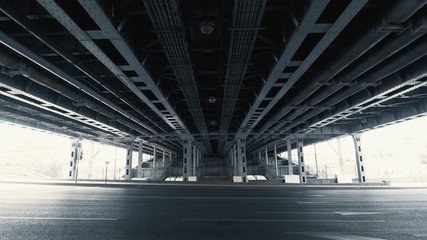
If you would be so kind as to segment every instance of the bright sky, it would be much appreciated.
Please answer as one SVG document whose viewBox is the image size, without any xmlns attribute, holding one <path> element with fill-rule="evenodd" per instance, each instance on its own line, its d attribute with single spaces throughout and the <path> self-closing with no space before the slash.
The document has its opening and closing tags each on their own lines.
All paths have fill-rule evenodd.
<svg viewBox="0 0 427 240">
<path fill-rule="evenodd" d="M 362 142 L 363 152 L 366 157 L 366 169 L 374 172 L 385 167 L 392 169 L 410 166 L 418 168 L 422 165 L 419 154 L 427 154 L 427 116 L 366 132 L 362 136 Z M 2 134 L 0 140 L 0 168 L 6 163 L 23 166 L 35 165 L 39 160 L 46 164 L 56 164 L 63 167 L 64 174 L 66 173 L 72 139 L 66 137 L 14 125 L 8 123 L 0 122 L 0 130 Z M 109 170 L 113 171 L 115 162 L 117 175 L 121 175 L 124 170 L 125 156 L 125 150 L 84 140 L 83 145 L 85 157 L 90 155 L 94 156 L 94 176 L 101 178 L 105 167 L 105 161 L 110 161 Z M 334 174 L 338 165 L 337 141 L 333 139 L 316 145 L 319 170 L 328 165 L 328 175 Z M 349 136 L 341 138 L 343 157 L 348 162 L 350 171 L 353 167 L 354 152 L 353 141 Z M 314 145 L 304 147 L 304 152 L 307 158 L 307 162 L 313 170 L 315 165 Z M 87 167 L 87 161 L 82 161 L 80 167 Z M 137 154 L 134 154 L 134 166 L 136 166 Z M 149 156 L 145 155 L 143 159 L 147 160 Z M 296 151 L 294 154 L 294 163 L 296 158 Z M 282 155 L 286 158 L 286 152 Z M 422 167 L 427 167 L 426 163 Z M 114 173 L 109 173 L 110 177 Z"/>
</svg>

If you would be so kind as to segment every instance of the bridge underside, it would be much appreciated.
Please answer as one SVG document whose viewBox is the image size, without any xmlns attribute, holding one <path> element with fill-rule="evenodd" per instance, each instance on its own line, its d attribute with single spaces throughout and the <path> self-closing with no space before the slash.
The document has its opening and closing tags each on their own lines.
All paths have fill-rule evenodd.
<svg viewBox="0 0 427 240">
<path fill-rule="evenodd" d="M 1 0 L 0 6 L 0 120 L 24 125 L 74 137 L 82 136 L 87 139 L 125 147 L 130 141 L 133 149 L 138 149 L 140 141 L 144 153 L 167 151 L 187 167 L 186 156 L 197 159 L 185 151 L 197 150 L 197 154 L 206 159 L 229 159 L 235 148 L 241 145 L 246 149 L 240 158 L 256 154 L 262 149 L 275 147 L 278 152 L 297 147 L 297 138 L 304 138 L 305 145 L 344 135 L 364 132 L 371 129 L 425 115 L 427 111 L 427 9 L 425 1 L 339 0 L 302 1 L 298 0 L 246 0 L 224 1 L 170 0 L 77 1 L 55 0 Z M 246 166 L 243 159 L 240 170 Z"/>
</svg>

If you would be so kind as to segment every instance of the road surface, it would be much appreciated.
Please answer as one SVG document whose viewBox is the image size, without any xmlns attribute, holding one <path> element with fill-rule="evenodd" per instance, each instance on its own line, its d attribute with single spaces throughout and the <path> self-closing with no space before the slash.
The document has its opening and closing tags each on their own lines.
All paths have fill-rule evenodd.
<svg viewBox="0 0 427 240">
<path fill-rule="evenodd" d="M 427 189 L 350 189 L 346 188 L 328 189 L 308 189 L 302 188 L 286 189 L 258 186 L 254 188 L 189 186 L 98 186 L 0 183 L 0 239 L 164 239 L 335 239 L 427 239 Z"/>
</svg>

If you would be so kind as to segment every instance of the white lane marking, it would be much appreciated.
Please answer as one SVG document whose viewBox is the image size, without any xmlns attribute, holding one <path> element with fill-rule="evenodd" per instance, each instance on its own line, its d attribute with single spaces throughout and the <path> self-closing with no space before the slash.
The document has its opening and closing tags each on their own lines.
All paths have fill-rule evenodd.
<svg viewBox="0 0 427 240">
<path fill-rule="evenodd" d="M 357 240 L 386 240 L 382 238 L 363 237 L 365 236 L 354 235 L 339 233 L 328 232 L 324 233 L 320 233 L 315 232 L 317 233 L 295 233 L 298 234 L 310 236 L 324 238 L 336 240 L 344 240 L 348 239 Z"/>
<path fill-rule="evenodd" d="M 366 215 L 384 214 L 386 212 L 345 212 L 335 211 L 333 212 L 255 212 L 258 214 L 297 214 L 306 215 L 304 214 L 329 215 L 338 214 L 344 216 Z"/>
<path fill-rule="evenodd" d="M 311 220 L 291 219 L 180 219 L 183 221 L 214 221 L 235 222 L 322 222 L 341 223 L 384 223 L 387 221 L 373 220 Z"/>
<path fill-rule="evenodd" d="M 426 237 L 427 235 L 427 233 L 423 233 L 425 234 L 412 234 L 413 236 L 418 237 Z"/>
<path fill-rule="evenodd" d="M 185 200 L 189 199 L 204 200 L 257 200 L 257 202 L 260 200 L 264 201 L 269 200 L 294 200 L 302 198 L 279 197 L 212 197 L 190 196 L 124 196 L 119 199 L 169 199 L 174 200 L 172 199 Z M 29 196 L 25 195 L 18 196 L 13 195 L 9 196 L 1 196 L 0 200 L 19 199 L 23 198 L 27 200 L 31 199 L 44 200 L 52 200 L 52 197 L 43 195 L 33 195 Z M 68 200 L 93 200 L 93 197 L 77 197 L 69 196 Z M 63 198 L 59 200 L 64 200 Z"/>
<path fill-rule="evenodd" d="M 384 214 L 384 212 L 348 212 L 334 211 L 335 214 L 338 214 L 343 216 L 347 216 L 364 215 L 371 215 L 380 214 Z"/>
<path fill-rule="evenodd" d="M 297 201 L 297 204 L 331 204 L 331 202 L 301 202 Z"/>
<path fill-rule="evenodd" d="M 219 197 L 209 196 L 205 197 L 199 196 L 137 196 L 133 197 L 127 197 L 125 198 L 133 199 L 137 198 L 146 199 L 200 199 L 205 200 L 203 199 L 212 200 L 291 200 L 300 199 L 302 198 L 284 197 Z"/>
<path fill-rule="evenodd" d="M 63 220 L 82 221 L 118 221 L 118 218 L 68 218 L 50 217 L 24 217 L 6 216 L 0 216 L 0 219 L 5 219 L 12 220 L 16 219 L 17 220 Z"/>
<path fill-rule="evenodd" d="M 295 214 L 301 215 L 299 214 L 303 215 L 308 214 L 312 215 L 310 214 L 321 215 L 332 215 L 336 213 L 330 212 L 255 212 L 258 214 L 290 214 L 297 215 Z"/>
</svg>

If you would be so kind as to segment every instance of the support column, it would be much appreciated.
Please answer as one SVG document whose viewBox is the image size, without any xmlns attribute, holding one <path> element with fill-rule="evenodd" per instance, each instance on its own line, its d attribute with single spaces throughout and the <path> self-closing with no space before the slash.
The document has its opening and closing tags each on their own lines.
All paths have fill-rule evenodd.
<svg viewBox="0 0 427 240">
<path fill-rule="evenodd" d="M 184 154 L 183 155 L 183 181 L 188 181 L 189 171 L 189 166 L 191 155 L 191 145 L 192 145 L 190 140 L 184 140 L 183 149 Z"/>
<path fill-rule="evenodd" d="M 234 157 L 233 156 L 234 146 L 232 146 L 230 150 L 230 159 L 231 165 L 233 168 L 233 173 L 232 173 L 234 176 Z"/>
<path fill-rule="evenodd" d="M 165 165 L 165 149 L 163 149 L 162 163 L 162 166 L 164 169 Z"/>
<path fill-rule="evenodd" d="M 247 168 L 246 149 L 246 140 L 244 139 L 237 139 L 237 143 L 236 146 L 237 150 L 238 168 L 238 176 L 241 176 L 242 178 L 242 182 L 248 182 L 247 175 Z"/>
<path fill-rule="evenodd" d="M 289 175 L 293 175 L 293 171 L 292 154 L 291 149 L 292 149 L 291 145 L 291 141 L 289 138 L 287 141 L 287 145 L 288 161 Z"/>
<path fill-rule="evenodd" d="M 80 156 L 80 150 L 81 146 L 80 139 L 78 139 L 72 143 L 71 150 L 70 161 L 68 178 L 71 179 L 76 179 L 77 173 L 76 175 L 77 170 L 77 166 Z"/>
<path fill-rule="evenodd" d="M 261 151 L 260 149 L 258 152 L 258 156 L 259 160 L 258 158 L 260 164 L 262 160 Z"/>
<path fill-rule="evenodd" d="M 234 170 L 234 176 L 239 176 L 238 169 L 237 154 L 237 146 L 236 143 L 233 147 L 233 154 Z"/>
<path fill-rule="evenodd" d="M 278 166 L 277 151 L 277 147 L 275 142 L 274 147 L 274 154 L 275 164 L 276 176 L 277 178 L 279 174 L 278 171 Z"/>
<path fill-rule="evenodd" d="M 153 178 L 155 178 L 156 174 L 156 166 L 157 154 L 156 156 L 157 147 L 155 144 L 153 147 Z"/>
<path fill-rule="evenodd" d="M 356 160 L 358 172 L 358 179 L 360 183 L 365 183 L 366 181 L 366 179 L 364 165 L 362 153 L 361 144 L 361 133 L 353 133 L 352 135 L 354 143 L 355 148 Z"/>
<path fill-rule="evenodd" d="M 196 176 L 196 172 L 197 156 L 197 148 L 195 144 L 193 147 L 192 165 L 192 176 Z"/>
<path fill-rule="evenodd" d="M 199 149 L 198 151 L 197 166 L 198 168 L 200 166 L 200 162 L 202 157 L 201 151 Z"/>
<path fill-rule="evenodd" d="M 303 183 L 307 183 L 306 175 L 305 162 L 303 150 L 303 136 L 301 135 L 297 135 L 296 138 L 297 147 L 298 157 L 299 171 L 300 183 L 305 184 Z"/>
<path fill-rule="evenodd" d="M 130 181 L 132 177 L 132 161 L 133 147 L 134 139 L 131 140 L 127 142 L 126 143 L 126 148 L 127 152 L 126 157 L 126 165 L 125 180 L 126 180 Z"/>
<path fill-rule="evenodd" d="M 236 151 L 237 149 L 236 153 L 237 167 L 237 172 L 236 176 L 242 176 L 242 156 L 241 151 L 240 147 L 241 149 L 241 144 L 240 139 L 237 139 L 236 146 Z"/>
<path fill-rule="evenodd" d="M 137 177 L 140 178 L 142 177 L 142 171 L 143 155 L 143 140 L 141 140 L 139 141 L 138 150 L 138 168 L 137 173 L 138 171 Z"/>
<path fill-rule="evenodd" d="M 265 154 L 266 166 L 268 166 L 268 151 L 266 146 L 265 150 Z"/>
</svg>

